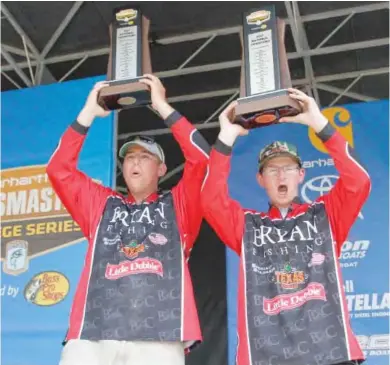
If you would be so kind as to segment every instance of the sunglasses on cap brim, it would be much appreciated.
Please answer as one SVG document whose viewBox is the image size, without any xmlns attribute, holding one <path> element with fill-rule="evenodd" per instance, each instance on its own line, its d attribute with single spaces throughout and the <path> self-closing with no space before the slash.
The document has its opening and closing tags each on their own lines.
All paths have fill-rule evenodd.
<svg viewBox="0 0 390 365">
<path fill-rule="evenodd" d="M 128 141 L 129 142 L 133 142 L 138 140 L 149 144 L 155 144 L 156 142 L 154 138 L 152 137 L 140 135 L 141 136 L 137 136 Z"/>
</svg>

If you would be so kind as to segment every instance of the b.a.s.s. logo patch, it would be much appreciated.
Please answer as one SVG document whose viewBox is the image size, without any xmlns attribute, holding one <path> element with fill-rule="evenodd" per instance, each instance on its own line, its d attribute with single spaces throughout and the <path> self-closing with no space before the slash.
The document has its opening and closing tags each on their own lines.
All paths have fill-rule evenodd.
<svg viewBox="0 0 390 365">
<path fill-rule="evenodd" d="M 24 240 L 14 240 L 7 243 L 5 247 L 5 258 L 3 262 L 3 271 L 10 275 L 18 275 L 28 270 L 29 263 L 28 250 L 28 242 Z"/>
</svg>

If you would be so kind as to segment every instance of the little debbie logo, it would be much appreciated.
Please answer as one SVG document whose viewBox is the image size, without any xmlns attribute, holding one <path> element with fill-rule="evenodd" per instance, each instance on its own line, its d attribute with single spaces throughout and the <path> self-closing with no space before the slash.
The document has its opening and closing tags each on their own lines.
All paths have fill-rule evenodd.
<svg viewBox="0 0 390 365">
<path fill-rule="evenodd" d="M 116 280 L 126 276 L 137 274 L 155 274 L 163 277 L 163 267 L 161 262 L 155 259 L 146 257 L 147 258 L 139 258 L 134 261 L 130 261 L 120 262 L 118 265 L 114 264 L 107 264 L 106 270 L 105 277 L 110 280 Z"/>
<path fill-rule="evenodd" d="M 309 284 L 306 288 L 297 292 L 289 294 L 285 294 L 279 295 L 273 298 L 263 298 L 263 310 L 265 314 L 270 315 L 277 315 L 282 311 L 294 309 L 299 307 L 303 305 L 308 301 L 313 300 L 319 300 L 326 301 L 325 289 L 322 284 L 314 282 Z"/>
</svg>

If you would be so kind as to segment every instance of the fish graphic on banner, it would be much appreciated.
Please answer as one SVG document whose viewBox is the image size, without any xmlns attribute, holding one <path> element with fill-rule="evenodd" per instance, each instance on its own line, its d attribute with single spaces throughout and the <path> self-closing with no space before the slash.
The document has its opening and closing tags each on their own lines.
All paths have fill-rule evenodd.
<svg viewBox="0 0 390 365">
<path fill-rule="evenodd" d="M 28 269 L 29 260 L 67 245 L 77 243 L 83 240 L 83 235 L 78 226 L 64 207 L 52 188 L 45 171 L 46 165 L 39 166 L 27 166 L 2 170 L 0 173 L 2 192 L 0 209 L 2 222 L 1 229 L 1 256 L 3 263 L 3 271 L 10 275 L 19 275 Z"/>
</svg>

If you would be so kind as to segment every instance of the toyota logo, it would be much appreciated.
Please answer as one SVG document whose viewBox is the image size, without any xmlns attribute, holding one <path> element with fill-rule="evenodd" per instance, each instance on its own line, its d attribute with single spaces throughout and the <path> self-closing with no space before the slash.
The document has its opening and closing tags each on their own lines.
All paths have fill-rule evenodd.
<svg viewBox="0 0 390 365">
<path fill-rule="evenodd" d="M 306 182 L 303 186 L 301 191 L 302 197 L 306 203 L 310 203 L 320 196 L 327 194 L 331 190 L 338 178 L 338 176 L 334 175 L 322 175 L 324 176 L 319 176 L 311 179 Z"/>
<path fill-rule="evenodd" d="M 330 192 L 339 177 L 335 175 L 321 175 L 323 176 L 318 176 L 311 179 L 306 182 L 302 187 L 301 191 L 301 195 L 304 201 L 310 204 L 320 196 L 322 196 Z M 362 220 L 363 218 L 362 213 L 360 211 L 359 216 Z"/>
</svg>

